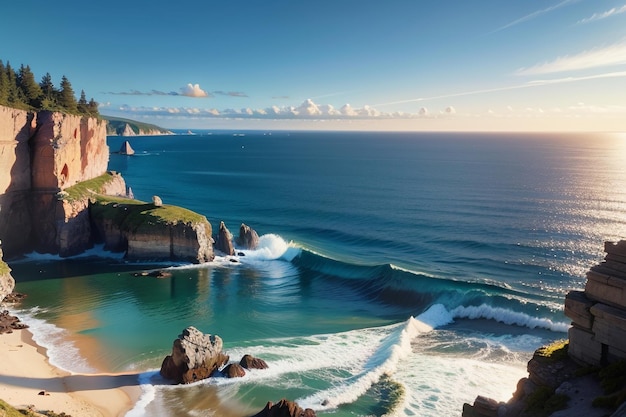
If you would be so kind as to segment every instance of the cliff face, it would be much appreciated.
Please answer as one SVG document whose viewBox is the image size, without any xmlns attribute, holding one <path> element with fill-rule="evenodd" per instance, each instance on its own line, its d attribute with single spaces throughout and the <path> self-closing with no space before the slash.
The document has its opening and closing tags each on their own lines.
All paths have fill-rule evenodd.
<svg viewBox="0 0 626 417">
<path fill-rule="evenodd" d="M 126 257 L 131 260 L 152 259 L 168 259 L 199 263 L 210 261 L 214 259 L 212 232 L 212 226 L 205 217 L 181 208 L 173 206 L 159 206 L 128 199 L 118 199 L 110 201 L 105 200 L 94 201 L 90 208 L 92 221 L 97 231 L 97 240 L 105 242 L 105 249 L 116 251 L 126 251 Z"/>
<path fill-rule="evenodd" d="M 86 207 L 68 206 L 57 199 L 57 193 L 73 185 L 100 175 L 107 170 L 109 150 L 106 144 L 106 122 L 101 120 L 46 111 L 35 113 L 0 106 L 0 235 L 5 253 L 10 256 L 34 249 L 45 252 L 60 253 L 72 253 L 76 250 L 66 251 L 67 242 L 71 240 L 59 224 L 85 224 L 84 220 L 76 222 L 72 219 L 86 216 L 82 210 Z M 80 232 L 85 230 L 75 230 L 67 233 Z"/>
<path fill-rule="evenodd" d="M 10 269 L 6 263 L 4 263 L 2 259 L 3 255 L 1 248 L 0 250 L 0 302 L 9 294 L 12 292 L 15 285 L 15 282 L 13 278 L 10 273 Z"/>
</svg>

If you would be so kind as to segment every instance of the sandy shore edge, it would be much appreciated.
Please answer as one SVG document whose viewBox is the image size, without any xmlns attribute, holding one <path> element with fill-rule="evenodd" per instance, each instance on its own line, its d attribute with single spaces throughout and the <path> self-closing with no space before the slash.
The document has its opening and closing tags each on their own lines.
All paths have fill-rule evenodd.
<svg viewBox="0 0 626 417">
<path fill-rule="evenodd" d="M 57 413 L 64 412 L 75 417 L 122 417 L 130 410 L 141 394 L 137 373 L 126 373 L 70 374 L 51 365 L 48 360 L 45 349 L 35 343 L 29 330 L 15 330 L 11 333 L 0 334 L 0 398 L 19 409 L 33 406 L 36 411 L 53 411 Z M 43 390 L 47 395 L 39 395 Z"/>
</svg>

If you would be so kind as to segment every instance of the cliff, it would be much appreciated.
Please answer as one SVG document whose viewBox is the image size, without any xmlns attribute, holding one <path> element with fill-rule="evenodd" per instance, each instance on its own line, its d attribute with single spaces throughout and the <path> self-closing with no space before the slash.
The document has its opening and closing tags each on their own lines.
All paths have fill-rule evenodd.
<svg viewBox="0 0 626 417">
<path fill-rule="evenodd" d="M 0 236 L 5 254 L 10 257 L 35 249 L 42 252 L 65 253 L 65 248 L 59 243 L 67 239 L 59 235 L 64 233 L 63 224 L 74 222 L 69 220 L 80 212 L 80 207 L 64 205 L 56 195 L 61 191 L 78 183 L 97 177 L 105 172 L 108 164 L 109 150 L 106 144 L 106 122 L 98 119 L 45 111 L 35 113 L 0 106 Z"/>
<path fill-rule="evenodd" d="M 603 416 L 626 417 L 626 239 L 616 243 L 606 242 L 604 247 L 607 254 L 603 262 L 590 268 L 586 275 L 587 281 L 584 291 L 570 291 L 565 300 L 564 312 L 572 321 L 567 341 L 538 349 L 528 364 L 529 377 L 520 380 L 516 391 L 506 404 L 480 396 L 471 404 L 464 404 L 463 417 L 524 417 L 547 416 L 558 417 L 575 416 L 588 417 Z"/>
<path fill-rule="evenodd" d="M 0 240 L 6 256 L 14 257 L 33 250 L 67 256 L 81 253 L 99 239 L 118 250 L 125 250 L 129 259 L 173 259 L 203 262 L 213 259 L 211 226 L 204 216 L 173 206 L 158 207 L 126 199 L 121 212 L 119 203 L 106 200 L 105 196 L 126 196 L 126 185 L 120 174 L 107 171 L 109 149 L 106 143 L 106 120 L 46 111 L 35 113 L 0 106 Z M 0 281 L 0 289 L 9 286 L 10 280 Z M 0 270 L 0 275 L 10 270 Z"/>
<path fill-rule="evenodd" d="M 105 243 L 105 249 L 113 251 L 126 251 L 126 259 L 168 259 L 199 263 L 214 260 L 212 228 L 206 217 L 186 209 L 175 206 L 146 203 L 132 199 L 100 196 L 90 202 L 91 219 L 96 229 L 96 239 Z"/>
</svg>

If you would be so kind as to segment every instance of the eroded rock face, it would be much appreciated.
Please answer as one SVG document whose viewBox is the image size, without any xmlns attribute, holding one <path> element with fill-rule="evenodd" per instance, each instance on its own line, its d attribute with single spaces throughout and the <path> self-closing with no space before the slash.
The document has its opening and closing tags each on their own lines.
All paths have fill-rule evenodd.
<svg viewBox="0 0 626 417">
<path fill-rule="evenodd" d="M 275 404 L 268 402 L 264 409 L 251 417 L 315 417 L 316 415 L 312 409 L 303 409 L 295 402 L 284 399 Z"/>
<path fill-rule="evenodd" d="M 227 255 L 231 255 L 231 256 L 235 254 L 233 243 L 233 237 L 231 233 L 225 225 L 223 221 L 220 224 L 218 233 L 216 241 L 216 249 L 223 253 Z"/>
<path fill-rule="evenodd" d="M 10 272 L 10 268 L 4 263 L 3 258 L 3 253 L 0 247 L 0 302 L 2 302 L 7 295 L 11 294 L 15 286 L 15 282 Z"/>
<path fill-rule="evenodd" d="M 201 332 L 194 327 L 190 326 L 183 330 L 182 334 L 174 341 L 171 355 L 167 356 L 163 361 L 160 372 L 163 377 L 174 381 L 177 383 L 189 383 L 210 377 L 212 373 L 216 371 L 221 367 L 228 362 L 229 357 L 222 352 L 223 343 L 221 338 L 216 335 L 205 334 Z"/>
<path fill-rule="evenodd" d="M 238 245 L 245 249 L 257 249 L 259 242 L 259 237 L 256 231 L 247 225 L 242 223 L 241 227 L 240 225 L 239 237 L 237 241 Z"/>
</svg>

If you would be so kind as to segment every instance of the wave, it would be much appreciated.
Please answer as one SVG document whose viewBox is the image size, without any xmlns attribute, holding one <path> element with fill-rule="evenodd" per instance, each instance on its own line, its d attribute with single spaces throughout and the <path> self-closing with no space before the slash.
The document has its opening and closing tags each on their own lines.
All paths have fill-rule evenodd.
<svg viewBox="0 0 626 417">
<path fill-rule="evenodd" d="M 410 317 L 403 326 L 400 326 L 380 341 L 377 348 L 363 365 L 363 369 L 358 373 L 344 381 L 340 384 L 331 388 L 317 392 L 310 396 L 296 400 L 301 406 L 320 410 L 334 409 L 342 404 L 352 403 L 364 394 L 385 375 L 391 375 L 396 371 L 398 363 L 412 354 L 411 341 L 421 334 L 431 331 L 435 328 L 452 322 L 452 317 L 443 305 L 435 305 L 416 318 Z"/>
</svg>

